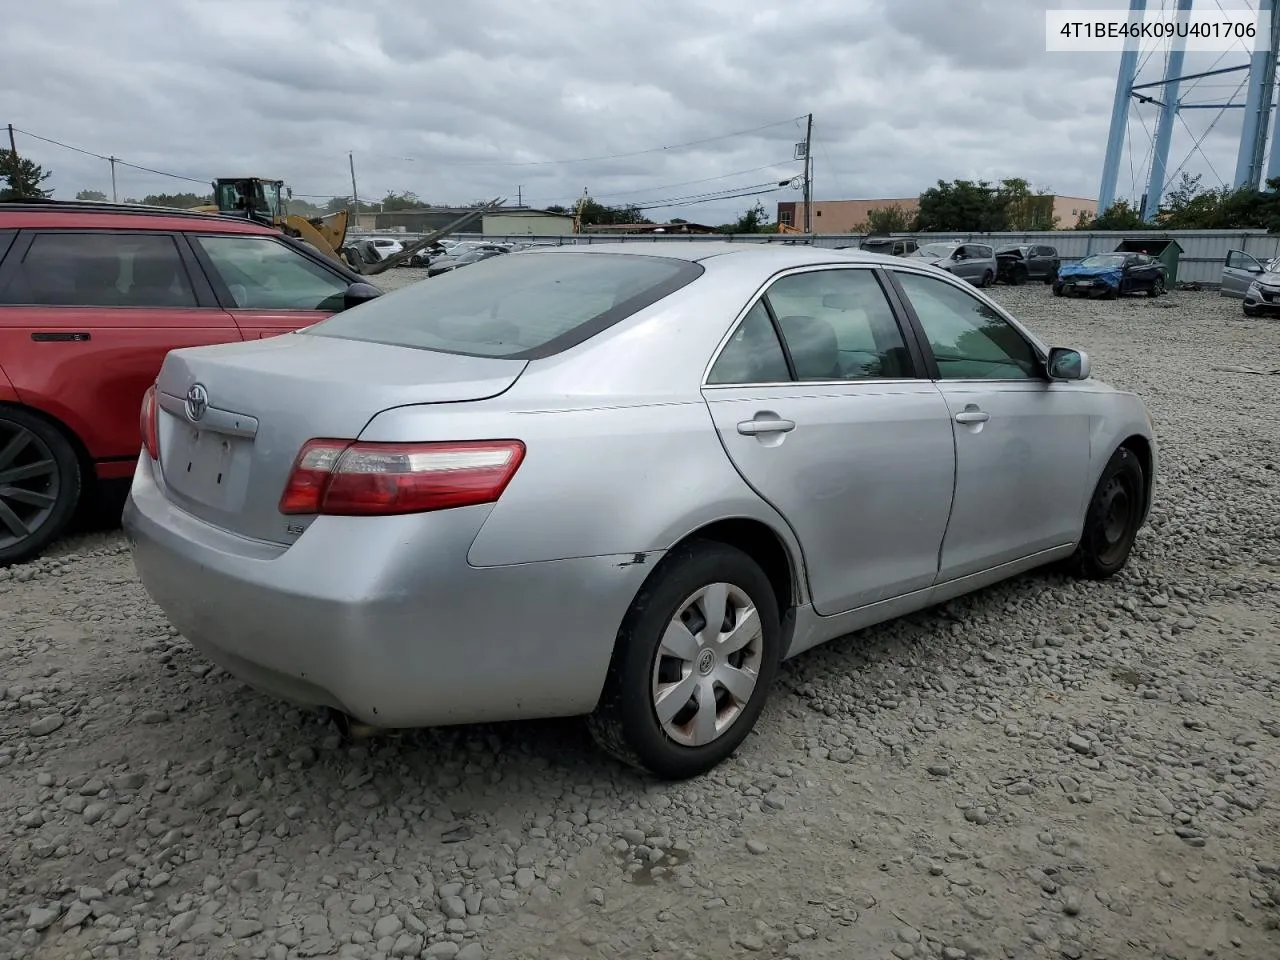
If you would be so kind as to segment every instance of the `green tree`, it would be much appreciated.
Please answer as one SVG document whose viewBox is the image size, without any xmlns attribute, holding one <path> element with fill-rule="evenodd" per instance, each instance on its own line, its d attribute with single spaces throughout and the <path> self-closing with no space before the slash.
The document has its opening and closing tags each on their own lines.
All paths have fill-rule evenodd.
<svg viewBox="0 0 1280 960">
<path fill-rule="evenodd" d="M 912 224 L 912 218 L 910 213 L 899 205 L 895 204 L 887 207 L 873 209 L 868 212 L 866 221 L 856 227 L 854 232 L 866 234 L 879 233 L 898 233 L 910 231 Z"/>
<path fill-rule="evenodd" d="M 0 150 L 0 178 L 4 183 L 4 187 L 0 191 L 0 200 L 27 199 L 45 198 L 51 196 L 54 190 L 44 190 L 40 185 L 51 176 L 51 172 L 45 171 L 33 161 L 21 157 L 13 150 Z"/>
<path fill-rule="evenodd" d="M 345 210 L 352 209 L 354 205 L 352 198 L 348 196 L 342 197 L 333 197 L 328 200 L 324 207 L 325 214 L 333 214 Z"/>
<path fill-rule="evenodd" d="M 581 226 L 600 225 L 619 225 L 648 224 L 654 222 L 649 219 L 634 205 L 622 206 L 608 206 L 600 203 L 592 198 L 588 197 L 581 201 L 578 210 Z"/>
<path fill-rule="evenodd" d="M 412 191 L 405 191 L 400 193 L 390 192 L 380 201 L 382 211 L 388 212 L 423 209 L 431 205 L 422 201 Z"/>
<path fill-rule="evenodd" d="M 776 232 L 776 227 L 770 229 L 768 213 L 761 202 L 757 201 L 754 205 L 740 216 L 737 221 L 723 225 L 719 229 L 722 233 L 731 234 L 752 234 L 768 232 Z"/>
<path fill-rule="evenodd" d="M 1019 178 L 1010 178 L 1002 181 L 998 190 L 1006 201 L 1008 214 L 1007 228 L 1013 230 L 1041 231 L 1056 229 L 1057 219 L 1053 213 L 1053 194 L 1047 191 L 1033 189 L 1026 180 Z"/>
<path fill-rule="evenodd" d="M 957 231 L 990 232 L 1007 230 L 1009 220 L 1009 196 L 998 187 L 986 181 L 957 180 L 950 182 L 939 180 L 936 185 L 920 194 L 914 230 L 921 232 L 944 232 Z"/>
<path fill-rule="evenodd" d="M 145 205 L 181 209 L 186 209 L 203 205 L 209 205 L 214 202 L 211 194 L 199 195 L 193 193 L 161 194 L 145 195 L 141 202 Z"/>
<path fill-rule="evenodd" d="M 1096 217 L 1089 219 L 1082 214 L 1075 229 L 1092 230 L 1139 230 L 1147 227 L 1139 210 L 1123 200 L 1119 200 Z"/>
<path fill-rule="evenodd" d="M 75 199 L 82 201 L 105 202 L 107 198 L 104 192 L 93 190 L 81 190 L 75 194 Z"/>
</svg>

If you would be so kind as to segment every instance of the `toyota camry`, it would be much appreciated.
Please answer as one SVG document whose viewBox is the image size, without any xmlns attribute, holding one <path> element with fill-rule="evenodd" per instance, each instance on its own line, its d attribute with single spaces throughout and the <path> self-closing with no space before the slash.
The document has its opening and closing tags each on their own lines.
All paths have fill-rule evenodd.
<svg viewBox="0 0 1280 960">
<path fill-rule="evenodd" d="M 386 295 L 292 334 L 170 352 L 141 412 L 143 448 L 124 517 L 142 582 L 173 623 L 208 658 L 266 693 L 385 729 L 584 714 L 597 741 L 614 756 L 667 779 L 697 775 L 731 755 L 756 723 L 780 661 L 825 641 L 1053 562 L 1094 580 L 1122 569 L 1150 506 L 1158 453 L 1141 399 L 1093 379 L 1083 350 L 1046 345 L 983 293 L 937 267 L 907 259 L 810 247 L 696 242 L 575 246 L 507 254 Z"/>
</svg>

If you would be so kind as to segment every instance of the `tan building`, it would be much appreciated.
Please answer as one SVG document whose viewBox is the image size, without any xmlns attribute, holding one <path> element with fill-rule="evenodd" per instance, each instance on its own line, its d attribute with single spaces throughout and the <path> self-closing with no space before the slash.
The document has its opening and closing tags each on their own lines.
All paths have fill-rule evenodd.
<svg viewBox="0 0 1280 960">
<path fill-rule="evenodd" d="M 833 234 L 852 234 L 860 232 L 872 211 L 896 207 L 902 210 L 908 222 L 913 218 L 918 208 L 918 198 L 899 198 L 813 201 L 809 227 L 814 233 Z M 1096 199 L 1053 195 L 1053 212 L 1059 229 L 1069 229 L 1074 227 L 1082 211 L 1089 217 L 1096 216 Z M 786 226 L 804 229 L 804 202 L 778 202 L 777 209 L 777 222 Z"/>
</svg>

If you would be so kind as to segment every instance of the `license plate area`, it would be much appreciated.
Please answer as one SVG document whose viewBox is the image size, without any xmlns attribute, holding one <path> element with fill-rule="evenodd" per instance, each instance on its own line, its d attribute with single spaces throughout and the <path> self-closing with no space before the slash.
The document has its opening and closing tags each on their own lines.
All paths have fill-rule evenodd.
<svg viewBox="0 0 1280 960">
<path fill-rule="evenodd" d="M 249 440 L 179 424 L 164 463 L 164 475 L 169 486 L 185 497 L 197 502 L 224 509 L 235 505 L 243 495 L 243 462 Z"/>
</svg>

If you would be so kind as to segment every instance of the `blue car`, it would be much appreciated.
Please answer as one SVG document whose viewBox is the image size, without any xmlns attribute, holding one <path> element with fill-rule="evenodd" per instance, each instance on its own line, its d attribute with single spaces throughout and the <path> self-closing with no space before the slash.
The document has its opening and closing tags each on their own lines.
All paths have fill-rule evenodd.
<svg viewBox="0 0 1280 960">
<path fill-rule="evenodd" d="M 1092 255 L 1078 262 L 1062 264 L 1052 287 L 1054 295 L 1097 297 L 1115 299 L 1122 295 L 1142 291 L 1153 297 L 1166 293 L 1166 269 L 1160 261 L 1146 254 L 1126 252 Z"/>
</svg>

